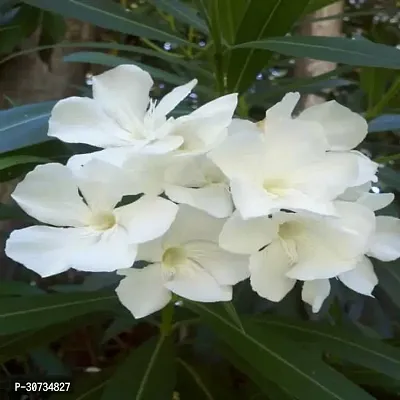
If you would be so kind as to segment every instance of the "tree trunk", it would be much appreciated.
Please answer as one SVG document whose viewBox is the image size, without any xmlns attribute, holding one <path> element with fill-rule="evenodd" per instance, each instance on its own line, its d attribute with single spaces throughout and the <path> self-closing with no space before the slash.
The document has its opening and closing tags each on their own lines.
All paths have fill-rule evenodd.
<svg viewBox="0 0 400 400">
<path fill-rule="evenodd" d="M 315 22 L 309 22 L 305 21 L 300 28 L 301 35 L 308 36 L 331 36 L 333 37 L 342 35 L 342 18 L 337 18 L 328 20 Z M 331 62 L 309 59 L 298 59 L 296 62 L 296 66 L 295 75 L 298 77 L 312 77 L 327 73 L 335 69 L 337 65 Z M 344 5 L 344 1 L 338 1 L 313 13 L 306 18 L 311 19 L 322 18 L 338 14 L 343 13 Z M 314 94 L 310 94 L 303 97 L 301 105 L 303 109 L 307 108 L 313 105 L 323 103 L 325 98 Z"/>
</svg>

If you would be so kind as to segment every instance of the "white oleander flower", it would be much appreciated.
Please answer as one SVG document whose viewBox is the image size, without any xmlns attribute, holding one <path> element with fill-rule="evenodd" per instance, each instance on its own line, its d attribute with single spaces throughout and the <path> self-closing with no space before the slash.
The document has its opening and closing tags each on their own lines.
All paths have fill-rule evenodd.
<svg viewBox="0 0 400 400">
<path fill-rule="evenodd" d="M 388 216 L 376 216 L 376 229 L 370 240 L 369 247 L 366 255 L 385 262 L 389 261 L 393 261 L 400 258 L 400 219 Z M 375 273 L 373 264 L 368 257 L 363 256 L 354 269 L 340 274 L 337 277 L 343 284 L 354 291 L 367 296 L 372 296 L 372 291 L 378 283 L 378 279 Z M 303 301 L 311 305 L 314 313 L 319 311 L 324 301 L 328 296 L 330 292 L 330 284 L 329 279 L 321 279 L 303 282 L 302 297 Z"/>
<path fill-rule="evenodd" d="M 135 189 L 136 193 L 141 193 L 157 195 L 165 192 L 169 199 L 177 203 L 186 204 L 204 211 L 217 218 L 225 218 L 232 214 L 233 207 L 228 180 L 216 165 L 204 155 L 189 157 L 181 157 L 166 155 L 146 155 L 138 154 L 131 157 L 123 164 L 122 168 L 130 187 Z"/>
<path fill-rule="evenodd" d="M 152 263 L 142 269 L 129 268 L 117 272 L 124 276 L 116 290 L 119 299 L 126 308 L 137 318 L 141 318 L 161 309 L 171 300 L 171 292 L 193 301 L 206 302 L 229 301 L 232 297 L 232 285 L 249 277 L 247 256 L 233 254 L 222 249 L 218 245 L 218 239 L 224 220 L 214 218 L 203 212 L 186 205 L 181 205 L 177 216 L 169 231 L 162 237 L 154 241 L 140 246 L 138 259 Z"/>
<path fill-rule="evenodd" d="M 210 158 L 230 180 L 231 191 L 234 203 L 243 218 L 247 219 L 267 215 L 282 209 L 297 211 L 303 210 L 325 215 L 336 215 L 333 200 L 354 183 L 359 173 L 357 155 L 350 153 L 328 152 L 329 146 L 319 123 L 289 119 L 282 119 L 274 123 L 265 135 L 255 134 L 248 130 L 237 129 L 223 143 L 208 154 Z M 249 125 L 242 121 L 244 125 Z"/>
<path fill-rule="evenodd" d="M 350 153 L 356 156 L 359 172 L 351 186 L 358 186 L 370 181 L 377 181 L 376 174 L 378 164 L 372 161 L 359 151 L 352 150 L 365 139 L 368 131 L 368 125 L 365 119 L 361 116 L 333 100 L 307 108 L 294 118 L 292 114 L 300 98 L 300 93 L 287 93 L 281 101 L 266 111 L 266 116 L 264 120 L 257 123 L 253 123 L 245 120 L 234 119 L 230 128 L 232 134 L 242 131 L 250 132 L 268 137 L 272 131 L 277 129 L 284 124 L 291 124 L 294 130 L 296 129 L 293 123 L 308 122 L 319 125 L 322 132 L 327 142 L 327 150 L 339 153 Z"/>
<path fill-rule="evenodd" d="M 260 296 L 276 302 L 282 300 L 295 284 L 296 280 L 313 280 L 330 278 L 354 269 L 361 259 L 367 248 L 372 233 L 375 228 L 375 218 L 373 212 L 362 206 L 355 203 L 337 201 L 335 205 L 338 213 L 337 217 L 318 216 L 310 213 L 276 213 L 271 218 L 263 217 L 244 220 L 237 211 L 228 219 L 221 232 L 219 240 L 220 246 L 228 251 L 243 254 L 250 254 L 249 268 L 251 274 L 250 281 L 252 287 Z"/>
<path fill-rule="evenodd" d="M 74 173 L 68 168 L 60 164 L 52 163 L 39 166 L 29 173 L 22 182 L 18 184 L 12 196 L 24 211 L 39 221 L 53 226 L 35 226 L 13 231 L 6 243 L 6 255 L 44 277 L 60 273 L 70 268 L 85 271 L 111 271 L 132 266 L 136 258 L 138 244 L 152 240 L 164 234 L 173 222 L 179 207 L 168 200 L 154 196 L 144 196 L 135 202 L 124 206 L 117 207 L 125 191 L 124 182 L 119 180 L 119 169 L 96 159 L 83 166 L 79 173 Z"/>
<path fill-rule="evenodd" d="M 49 122 L 49 130 L 48 135 L 70 143 L 84 143 L 104 149 L 90 154 L 73 156 L 68 164 L 73 168 L 81 165 L 94 157 L 119 166 L 128 155 L 137 152 L 162 154 L 172 151 L 182 154 L 203 153 L 221 141 L 225 136 L 237 103 L 237 94 L 232 94 L 221 97 L 204 105 L 190 114 L 176 119 L 167 116 L 191 91 L 197 83 L 195 79 L 186 84 L 175 88 L 158 102 L 149 98 L 149 93 L 154 81 L 147 72 L 134 65 L 121 65 L 93 78 L 93 98 L 72 97 L 59 101 L 53 109 Z"/>
<path fill-rule="evenodd" d="M 363 295 L 372 296 L 372 292 L 374 288 L 378 283 L 378 279 L 374 271 L 373 265 L 367 256 L 372 257 L 385 262 L 389 261 L 393 261 L 400 258 L 400 219 L 388 216 L 376 216 L 375 225 L 375 229 L 369 240 L 366 255 L 362 258 L 354 269 L 338 275 L 337 278 L 349 288 Z M 368 208 L 372 211 L 376 211 L 386 207 L 395 199 L 393 193 L 383 193 L 377 194 L 368 192 L 370 185 L 366 184 L 355 188 L 350 189 L 342 196 L 343 200 L 356 202 Z M 330 283 L 328 278 L 303 282 L 302 297 L 303 301 L 311 305 L 314 313 L 319 311 L 324 301 L 328 296 L 330 292 Z"/>
</svg>

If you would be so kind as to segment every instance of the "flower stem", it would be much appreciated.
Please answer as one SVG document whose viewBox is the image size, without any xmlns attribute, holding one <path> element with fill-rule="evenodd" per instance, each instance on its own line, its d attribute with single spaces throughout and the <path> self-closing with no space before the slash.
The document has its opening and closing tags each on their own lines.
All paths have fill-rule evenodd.
<svg viewBox="0 0 400 400">
<path fill-rule="evenodd" d="M 160 330 L 161 334 L 165 336 L 169 336 L 172 331 L 173 327 L 174 302 L 173 298 L 164 308 L 162 311 L 161 318 L 161 323 Z"/>
</svg>

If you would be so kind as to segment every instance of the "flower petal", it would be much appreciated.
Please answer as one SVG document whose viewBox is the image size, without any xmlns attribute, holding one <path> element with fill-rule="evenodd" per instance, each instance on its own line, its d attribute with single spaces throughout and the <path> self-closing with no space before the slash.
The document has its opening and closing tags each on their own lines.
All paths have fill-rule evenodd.
<svg viewBox="0 0 400 400">
<path fill-rule="evenodd" d="M 233 210 L 233 206 L 230 193 L 225 185 L 218 185 L 220 184 L 211 185 L 200 188 L 189 188 L 173 185 L 167 185 L 165 187 L 165 193 L 173 202 L 186 204 L 204 211 L 217 218 L 224 218 L 229 216 Z"/>
<path fill-rule="evenodd" d="M 219 245 L 224 249 L 231 252 L 241 254 L 254 254 L 277 237 L 278 231 L 278 225 L 274 220 L 267 217 L 253 218 L 244 220 L 236 210 L 231 217 L 226 222 L 219 237 Z"/>
<path fill-rule="evenodd" d="M 132 314 L 137 319 L 145 317 L 165 307 L 171 299 L 171 294 L 169 290 L 164 287 L 164 281 L 160 264 L 152 264 L 140 269 L 131 268 L 118 271 L 118 274 L 126 276 L 120 282 L 116 290 L 117 295 L 120 301 Z"/>
<path fill-rule="evenodd" d="M 335 101 L 331 101 L 320 104 L 311 107 L 302 112 L 298 118 L 300 120 L 320 122 L 324 129 L 324 132 L 330 144 L 332 150 L 349 150 L 357 146 L 366 137 L 368 130 L 368 125 L 363 117 L 353 112 L 348 108 L 341 105 Z"/>
<path fill-rule="evenodd" d="M 371 240 L 370 247 L 367 254 L 382 261 L 392 261 L 400 257 L 400 219 L 389 216 L 378 216 L 376 219 L 376 230 Z"/>
<path fill-rule="evenodd" d="M 76 178 L 70 169 L 60 164 L 52 163 L 37 166 L 33 171 L 28 173 L 23 181 L 18 184 L 12 195 L 13 198 L 25 212 L 40 221 L 57 226 L 84 226 L 90 214 L 90 211 L 83 201 L 79 194 Z"/>
<path fill-rule="evenodd" d="M 279 209 L 279 205 L 274 196 L 271 195 L 259 185 L 246 181 L 246 180 L 237 178 L 231 180 L 231 192 L 233 201 L 242 218 L 246 219 L 266 216 Z"/>
<path fill-rule="evenodd" d="M 49 127 L 48 136 L 55 137 L 67 143 L 83 143 L 102 148 L 109 147 L 123 146 L 129 144 L 128 137 L 128 133 L 124 130 L 109 116 L 104 111 L 94 100 L 87 98 L 72 97 L 61 100 L 57 103 L 53 109 L 49 121 Z"/>
<path fill-rule="evenodd" d="M 232 300 L 232 287 L 230 286 L 219 285 L 215 278 L 207 271 L 194 262 L 189 262 L 182 265 L 177 268 L 173 277 L 164 286 L 178 295 L 193 301 L 207 302 L 228 301 Z"/>
<path fill-rule="evenodd" d="M 117 218 L 118 224 L 126 229 L 128 234 L 130 243 L 143 243 L 157 238 L 163 235 L 170 227 L 175 218 L 178 211 L 178 206 L 170 201 L 159 197 L 144 195 L 138 200 L 130 204 L 115 209 L 115 214 Z"/>
<path fill-rule="evenodd" d="M 220 285 L 233 285 L 249 277 L 250 273 L 248 267 L 249 261 L 248 257 L 227 252 L 219 247 L 218 244 L 204 241 L 194 241 L 183 245 L 189 259 L 199 265 L 215 278 Z"/>
<path fill-rule="evenodd" d="M 154 117 L 157 119 L 162 118 L 168 115 L 171 111 L 175 109 L 178 104 L 186 98 L 197 84 L 198 83 L 197 79 L 194 79 L 189 82 L 183 85 L 176 87 L 170 92 L 163 97 L 157 105 L 155 111 Z"/>
<path fill-rule="evenodd" d="M 150 75 L 145 71 L 134 65 L 121 65 L 98 75 L 93 77 L 93 97 L 97 103 L 101 105 L 105 112 L 126 130 L 131 131 L 136 120 L 143 121 L 144 115 L 150 100 L 149 95 L 150 90 L 153 85 L 153 81 Z"/>
<path fill-rule="evenodd" d="M 287 256 L 279 241 L 274 241 L 263 250 L 251 256 L 249 267 L 251 275 L 250 282 L 253 289 L 255 291 L 262 297 L 274 302 L 278 302 L 282 300 L 290 290 L 294 287 L 296 280 L 286 277 L 285 274 L 290 268 L 290 261 Z"/>
<path fill-rule="evenodd" d="M 277 103 L 272 107 L 267 110 L 266 113 L 267 125 L 271 121 L 285 119 L 291 119 L 293 111 L 300 99 L 300 93 L 296 92 L 292 92 L 285 94 L 281 101 Z"/>
<path fill-rule="evenodd" d="M 167 136 L 167 137 L 154 141 L 144 147 L 140 151 L 144 154 L 165 154 L 178 149 L 184 142 L 184 138 L 180 136 Z"/>
<path fill-rule="evenodd" d="M 374 271 L 374 268 L 371 262 L 367 257 L 363 257 L 361 261 L 357 264 L 356 268 L 344 273 L 339 275 L 339 279 L 348 287 L 353 290 L 357 292 L 368 296 L 372 296 L 372 292 L 374 288 L 378 283 L 378 279 Z"/>
<path fill-rule="evenodd" d="M 183 204 L 179 206 L 179 211 L 174 222 L 164 238 L 165 246 L 170 247 L 179 246 L 190 241 L 196 241 L 200 240 L 218 243 L 218 238 L 224 223 L 224 219 L 214 218 L 205 212 Z"/>
<path fill-rule="evenodd" d="M 80 246 L 79 241 L 79 237 L 75 233 L 75 228 L 59 228 L 43 226 L 32 226 L 27 228 L 13 231 L 6 243 L 5 252 L 8 257 L 22 264 L 29 269 L 44 277 L 58 274 L 71 268 L 70 257 L 72 251 Z"/>
<path fill-rule="evenodd" d="M 228 128 L 228 135 L 230 136 L 238 134 L 241 134 L 245 132 L 249 132 L 251 134 L 260 134 L 261 132 L 259 128 L 258 128 L 256 124 L 248 120 L 236 118 L 233 118 L 231 123 Z"/>
<path fill-rule="evenodd" d="M 357 203 L 362 205 L 366 207 L 372 211 L 377 211 L 382 209 L 392 203 L 395 198 L 394 193 L 364 193 L 358 198 Z"/>
<path fill-rule="evenodd" d="M 360 152 L 356 151 L 352 151 L 349 153 L 343 153 L 346 154 L 351 154 L 356 157 L 356 159 L 358 166 L 358 172 L 357 176 L 352 185 L 353 186 L 359 186 L 365 184 L 369 182 L 377 182 L 376 174 L 379 166 L 379 164 L 371 160 L 371 159 Z"/>
<path fill-rule="evenodd" d="M 302 300 L 306 303 L 312 306 L 312 313 L 318 313 L 324 301 L 329 295 L 331 286 L 330 285 L 329 279 L 317 279 L 319 280 L 306 281 L 303 283 L 302 292 Z"/>
</svg>

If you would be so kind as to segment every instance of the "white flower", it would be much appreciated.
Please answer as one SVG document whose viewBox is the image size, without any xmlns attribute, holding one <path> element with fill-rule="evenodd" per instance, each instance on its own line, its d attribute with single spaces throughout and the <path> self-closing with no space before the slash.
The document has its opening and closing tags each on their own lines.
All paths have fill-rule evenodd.
<svg viewBox="0 0 400 400">
<path fill-rule="evenodd" d="M 131 266 L 136 258 L 138 244 L 155 239 L 163 234 L 170 226 L 176 215 L 178 207 L 170 201 L 154 196 L 143 196 L 136 202 L 116 208 L 126 189 L 119 177 L 117 168 L 99 161 L 93 160 L 75 174 L 64 165 L 52 163 L 35 167 L 16 188 L 12 196 L 25 212 L 40 221 L 54 226 L 34 226 L 12 232 L 6 244 L 6 255 L 44 277 L 60 273 L 70 268 L 86 271 L 110 271 Z"/>
<path fill-rule="evenodd" d="M 357 155 L 348 153 L 327 152 L 328 144 L 319 123 L 289 119 L 283 119 L 273 123 L 266 135 L 255 134 L 251 131 L 243 131 L 231 134 L 222 144 L 208 154 L 211 159 L 230 180 L 231 191 L 234 204 L 244 219 L 267 215 L 282 209 L 295 211 L 304 210 L 327 215 L 335 215 L 335 210 L 332 201 L 354 183 L 358 173 Z"/>
<path fill-rule="evenodd" d="M 393 261 L 400 258 L 400 220 L 396 218 L 388 216 L 376 216 L 376 228 L 370 239 L 366 255 L 384 261 Z M 369 259 L 364 256 L 357 264 L 355 268 L 349 271 L 339 274 L 337 277 L 341 282 L 354 291 L 364 295 L 373 297 L 372 292 L 374 288 L 378 283 L 378 279 L 374 271 L 373 265 Z M 311 305 L 313 312 L 319 312 L 323 302 L 330 292 L 330 284 L 328 279 L 318 280 L 307 281 L 303 284 L 302 297 L 303 301 Z"/>
<path fill-rule="evenodd" d="M 347 201 L 356 202 L 363 205 L 373 211 L 376 211 L 384 208 L 389 205 L 393 201 L 395 197 L 393 193 L 370 193 L 371 185 L 372 183 L 368 182 L 362 185 L 349 188 L 341 195 L 337 198 L 340 200 Z"/>
<path fill-rule="evenodd" d="M 368 125 L 366 121 L 363 117 L 347 108 L 334 101 L 327 102 L 313 106 L 303 111 L 300 115 L 295 118 L 292 115 L 295 108 L 300 98 L 300 93 L 289 93 L 284 96 L 282 100 L 266 111 L 266 116 L 264 120 L 257 123 L 241 120 L 234 119 L 230 128 L 231 133 L 239 132 L 245 130 L 254 134 L 261 134 L 267 137 L 275 130 L 282 126 L 292 127 L 296 131 L 296 124 L 307 122 L 319 125 L 320 130 L 324 137 L 327 143 L 327 150 L 336 152 L 340 154 L 347 154 L 351 153 L 355 158 L 358 164 L 358 173 L 354 180 L 350 186 L 358 186 L 370 181 L 376 181 L 377 179 L 375 175 L 379 164 L 372 161 L 362 153 L 352 149 L 362 142 L 366 136 L 368 131 Z"/>
<path fill-rule="evenodd" d="M 121 65 L 93 78 L 93 99 L 88 98 L 72 97 L 59 101 L 53 109 L 49 123 L 49 135 L 71 143 L 84 143 L 105 149 L 91 154 L 74 156 L 68 163 L 72 168 L 83 164 L 93 157 L 118 165 L 124 161 L 127 155 L 138 152 L 161 154 L 176 150 L 182 153 L 203 152 L 220 142 L 224 137 L 237 103 L 237 95 L 233 94 L 221 97 L 201 107 L 189 115 L 176 119 L 166 117 L 191 91 L 198 81 L 193 80 L 187 84 L 177 87 L 158 102 L 150 99 L 149 94 L 153 81 L 148 73 L 135 65 Z"/>
<path fill-rule="evenodd" d="M 329 278 L 354 269 L 367 249 L 368 242 L 374 229 L 375 219 L 373 213 L 364 207 L 354 203 L 336 202 L 335 206 L 338 212 L 338 217 L 326 217 L 303 213 L 276 213 L 271 218 L 262 217 L 243 220 L 236 211 L 228 220 L 224 226 L 220 235 L 219 242 L 221 247 L 229 251 L 241 254 L 251 254 L 249 266 L 251 275 L 250 281 L 253 289 L 261 296 L 273 301 L 280 301 L 292 288 L 297 280 L 311 280 Z"/>
<path fill-rule="evenodd" d="M 232 214 L 233 207 L 227 179 L 215 164 L 203 155 L 191 157 L 181 157 L 166 155 L 146 155 L 138 154 L 131 157 L 124 163 L 122 168 L 130 187 L 135 189 L 135 193 L 141 193 L 158 195 L 164 192 L 173 201 L 178 203 L 187 204 L 204 211 L 217 218 L 224 218 Z"/>
<path fill-rule="evenodd" d="M 218 237 L 224 221 L 220 219 L 216 219 L 203 212 L 182 204 L 176 219 L 167 233 L 161 238 L 140 246 L 138 258 L 153 263 L 141 269 L 127 269 L 117 272 L 125 276 L 116 290 L 118 296 L 123 305 L 137 318 L 142 318 L 164 307 L 171 298 L 171 292 L 188 299 L 195 301 L 206 302 L 229 301 L 232 297 L 232 285 L 249 277 L 248 266 L 248 257 L 230 253 L 218 247 Z"/>
</svg>

